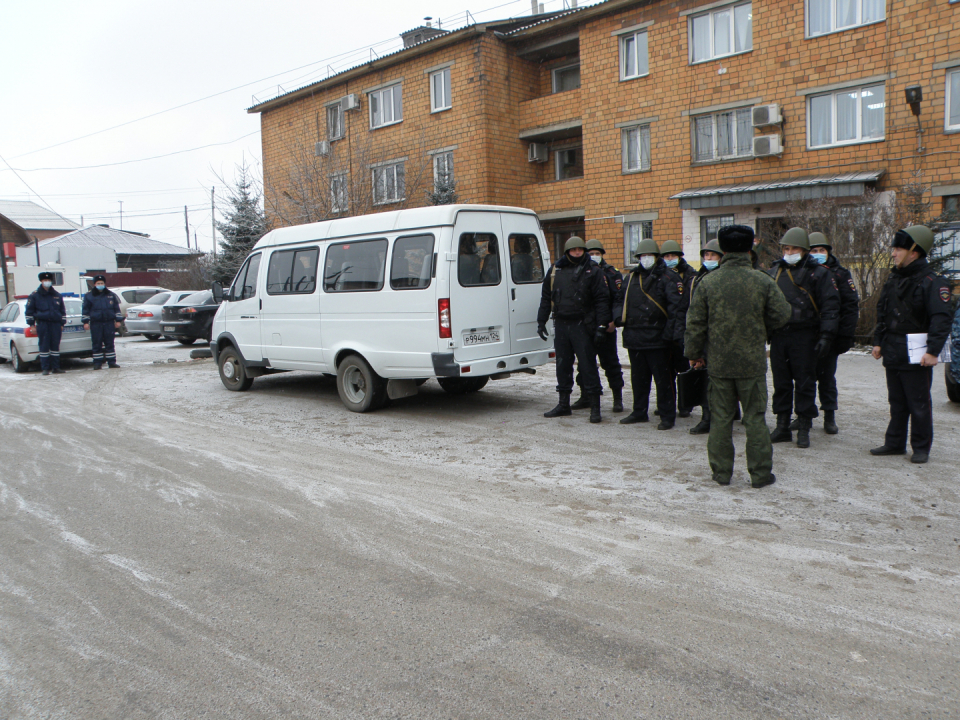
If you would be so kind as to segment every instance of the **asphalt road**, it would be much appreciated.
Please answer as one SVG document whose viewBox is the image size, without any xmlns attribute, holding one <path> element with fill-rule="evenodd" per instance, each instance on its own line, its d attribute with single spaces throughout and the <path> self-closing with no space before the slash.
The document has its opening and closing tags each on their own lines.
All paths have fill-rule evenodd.
<svg viewBox="0 0 960 720">
<path fill-rule="evenodd" d="M 555 401 L 551 367 L 534 376 L 494 382 L 479 394 L 455 399 L 430 381 L 419 394 L 374 414 L 354 415 L 342 408 L 333 382 L 302 372 L 259 378 L 247 394 L 225 391 L 210 360 L 155 364 L 152 360 L 187 359 L 190 348 L 131 337 L 118 342 L 119 370 L 94 372 L 81 360 L 62 376 L 19 375 L 0 365 L 0 718 L 705 718 L 960 718 L 960 406 L 947 403 L 940 367 L 933 387 L 936 435 L 929 465 L 867 455 L 887 424 L 880 364 L 863 355 L 840 358 L 841 434 L 827 437 L 816 423 L 810 450 L 775 446 L 776 486 L 752 491 L 744 468 L 742 427 L 737 426 L 738 470 L 729 489 L 710 482 L 703 438 L 688 435 L 696 416 L 663 433 L 648 425 L 619 426 L 604 399 L 605 422 L 590 426 L 584 413 L 550 422 L 541 416 Z"/>
</svg>

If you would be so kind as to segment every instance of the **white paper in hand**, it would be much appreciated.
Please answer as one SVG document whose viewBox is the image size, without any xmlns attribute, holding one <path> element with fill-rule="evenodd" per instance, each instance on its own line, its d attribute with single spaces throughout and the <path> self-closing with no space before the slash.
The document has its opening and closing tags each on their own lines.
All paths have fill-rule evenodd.
<svg viewBox="0 0 960 720">
<path fill-rule="evenodd" d="M 907 348 L 910 364 L 920 364 L 922 357 L 926 353 L 927 343 L 927 333 L 918 333 L 916 334 L 907 334 Z"/>
</svg>

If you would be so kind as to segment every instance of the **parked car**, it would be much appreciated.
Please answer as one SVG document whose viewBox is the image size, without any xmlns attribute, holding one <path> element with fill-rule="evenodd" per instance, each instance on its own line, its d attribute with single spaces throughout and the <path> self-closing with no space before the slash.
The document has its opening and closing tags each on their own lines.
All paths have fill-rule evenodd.
<svg viewBox="0 0 960 720">
<path fill-rule="evenodd" d="M 120 299 L 120 312 L 126 318 L 128 308 L 134 305 L 142 304 L 155 295 L 162 292 L 167 292 L 166 288 L 151 286 L 119 286 L 121 287 L 108 288 Z M 121 335 L 126 334 L 125 321 L 120 331 Z"/>
<path fill-rule="evenodd" d="M 149 340 L 154 341 L 159 339 L 163 333 L 160 329 L 162 306 L 168 304 L 176 304 L 181 300 L 197 292 L 195 289 L 188 291 L 169 291 L 156 294 L 141 305 L 135 305 L 128 308 L 126 312 L 125 323 L 127 330 L 130 334 L 142 334 Z"/>
<path fill-rule="evenodd" d="M 206 290 L 189 295 L 178 302 L 162 306 L 162 312 L 160 328 L 162 334 L 172 336 L 181 344 L 188 345 L 192 344 L 198 339 L 210 340 L 212 321 L 220 304 L 214 300 L 212 291 Z"/>
<path fill-rule="evenodd" d="M 15 373 L 27 372 L 30 364 L 39 360 L 39 342 L 36 327 L 27 326 L 25 312 L 27 298 L 18 298 L 4 307 L 0 313 L 0 361 L 11 361 Z M 60 349 L 61 357 L 90 357 L 92 353 L 92 344 L 89 330 L 84 330 L 82 322 L 82 300 L 75 298 L 64 298 L 64 304 L 68 314 L 66 324 L 63 328 Z"/>
</svg>

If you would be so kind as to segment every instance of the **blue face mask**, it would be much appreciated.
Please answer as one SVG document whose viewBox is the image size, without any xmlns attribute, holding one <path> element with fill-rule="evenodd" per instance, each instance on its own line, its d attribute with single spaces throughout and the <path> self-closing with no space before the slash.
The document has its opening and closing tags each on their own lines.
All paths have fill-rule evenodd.
<svg viewBox="0 0 960 720">
<path fill-rule="evenodd" d="M 719 262 L 715 260 L 704 260 L 702 264 L 709 272 L 717 268 L 719 264 Z"/>
<path fill-rule="evenodd" d="M 670 268 L 674 268 L 678 265 L 679 261 L 678 259 L 665 259 L 664 262 L 666 266 Z"/>
<path fill-rule="evenodd" d="M 95 289 L 98 291 L 102 291 L 105 289 L 105 285 L 97 284 L 99 285 L 95 285 Z"/>
<path fill-rule="evenodd" d="M 823 264 L 827 261 L 828 255 L 819 253 L 811 253 L 811 257 L 815 259 L 819 264 Z"/>
</svg>

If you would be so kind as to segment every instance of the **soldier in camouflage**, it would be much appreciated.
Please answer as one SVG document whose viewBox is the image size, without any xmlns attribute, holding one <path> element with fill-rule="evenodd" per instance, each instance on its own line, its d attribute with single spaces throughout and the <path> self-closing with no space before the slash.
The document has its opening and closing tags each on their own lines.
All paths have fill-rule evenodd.
<svg viewBox="0 0 960 720">
<path fill-rule="evenodd" d="M 725 254 L 718 268 L 711 272 L 698 283 L 688 310 L 684 352 L 694 368 L 704 367 L 708 357 L 708 392 L 711 421 L 708 443 L 708 456 L 714 481 L 722 485 L 730 485 L 734 467 L 735 448 L 732 439 L 732 424 L 738 399 L 742 405 L 748 469 L 753 487 L 760 488 L 776 482 L 772 469 L 772 446 L 765 418 L 767 402 L 765 338 L 787 323 L 792 313 L 790 305 L 771 277 L 752 268 L 750 254 L 755 232 L 748 226 L 733 225 L 721 228 L 718 237 L 720 247 Z"/>
</svg>

